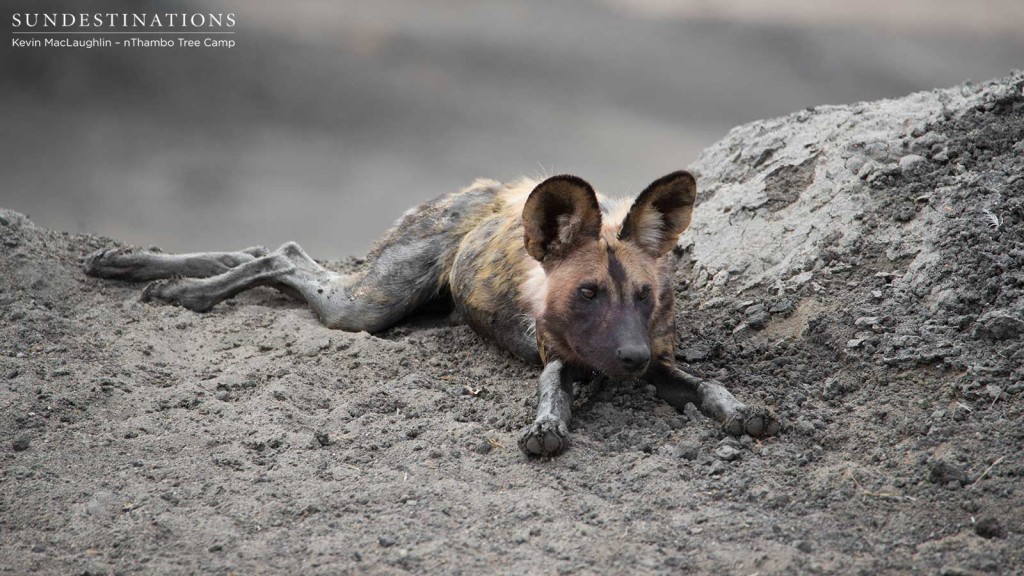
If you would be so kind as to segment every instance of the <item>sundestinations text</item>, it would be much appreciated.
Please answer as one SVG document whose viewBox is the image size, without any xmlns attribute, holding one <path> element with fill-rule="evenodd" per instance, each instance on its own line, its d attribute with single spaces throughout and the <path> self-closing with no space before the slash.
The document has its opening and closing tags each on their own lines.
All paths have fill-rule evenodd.
<svg viewBox="0 0 1024 576">
<path fill-rule="evenodd" d="M 16 29 L 33 28 L 99 28 L 106 27 L 119 29 L 130 28 L 233 28 L 236 24 L 235 13 L 143 13 L 139 14 L 117 13 L 13 13 L 11 21 L 12 27 Z"/>
</svg>

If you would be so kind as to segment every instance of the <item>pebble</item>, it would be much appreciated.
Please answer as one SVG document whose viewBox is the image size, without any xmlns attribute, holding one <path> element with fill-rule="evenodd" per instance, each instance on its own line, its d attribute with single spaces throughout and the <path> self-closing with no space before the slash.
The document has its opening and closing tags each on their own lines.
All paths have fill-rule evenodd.
<svg viewBox="0 0 1024 576">
<path fill-rule="evenodd" d="M 741 454 L 740 450 L 730 445 L 724 445 L 718 447 L 714 452 L 715 456 L 722 461 L 727 461 L 731 462 L 740 458 Z"/>
<path fill-rule="evenodd" d="M 331 441 L 327 432 L 323 431 L 318 431 L 313 435 L 320 446 L 327 446 L 331 444 Z"/>
<path fill-rule="evenodd" d="M 764 328 L 770 319 L 769 313 L 763 310 L 748 317 L 747 321 L 747 325 L 756 330 Z"/>
<path fill-rule="evenodd" d="M 833 377 L 834 378 L 827 378 L 823 385 L 822 396 L 823 399 L 828 400 L 834 399 L 843 396 L 845 392 L 845 388 L 839 379 Z"/>
<path fill-rule="evenodd" d="M 743 311 L 746 316 L 752 316 L 757 315 L 765 311 L 765 306 L 762 304 L 752 304 Z"/>
<path fill-rule="evenodd" d="M 397 543 L 397 539 L 393 536 L 387 535 L 383 535 L 378 537 L 378 542 L 381 547 L 389 547 L 393 546 Z"/>
<path fill-rule="evenodd" d="M 684 459 L 692 461 L 697 459 L 700 453 L 700 444 L 693 442 L 684 442 L 679 445 L 679 456 Z"/>
<path fill-rule="evenodd" d="M 12 444 L 13 451 L 19 452 L 24 451 L 28 449 L 30 444 L 30 440 L 26 437 L 21 437 L 14 440 Z"/>
<path fill-rule="evenodd" d="M 805 271 L 798 274 L 790 279 L 794 286 L 800 287 L 813 279 L 813 273 L 809 271 Z"/>
<path fill-rule="evenodd" d="M 870 317 L 860 317 L 855 320 L 854 325 L 860 327 L 868 327 L 873 328 L 880 323 L 880 318 L 876 316 Z"/>
<path fill-rule="evenodd" d="M 929 476 L 929 481 L 938 484 L 949 487 L 950 483 L 954 483 L 958 486 L 964 486 L 967 482 L 967 476 L 961 467 L 945 460 L 940 459 L 935 461 L 931 464 Z"/>
<path fill-rule="evenodd" d="M 905 173 L 911 170 L 916 166 L 923 162 L 927 161 L 925 157 L 915 154 L 909 154 L 902 157 L 899 162 L 899 167 L 901 172 Z"/>
<path fill-rule="evenodd" d="M 697 361 L 701 361 L 705 360 L 711 356 L 712 349 L 711 345 L 705 342 L 700 342 L 682 350 L 682 355 L 684 360 L 689 363 Z"/>
<path fill-rule="evenodd" d="M 721 270 L 715 274 L 713 279 L 712 284 L 717 287 L 724 287 L 728 283 L 729 279 L 729 272 L 726 270 Z"/>
<path fill-rule="evenodd" d="M 1006 533 L 1005 529 L 996 517 L 992 516 L 984 516 L 978 520 L 975 526 L 975 532 L 980 536 L 987 539 L 1004 537 Z"/>
<path fill-rule="evenodd" d="M 1024 319 L 1018 318 L 1014 314 L 999 310 L 985 313 L 978 320 L 971 336 L 976 339 L 997 340 L 1014 339 L 1024 334 Z"/>
</svg>

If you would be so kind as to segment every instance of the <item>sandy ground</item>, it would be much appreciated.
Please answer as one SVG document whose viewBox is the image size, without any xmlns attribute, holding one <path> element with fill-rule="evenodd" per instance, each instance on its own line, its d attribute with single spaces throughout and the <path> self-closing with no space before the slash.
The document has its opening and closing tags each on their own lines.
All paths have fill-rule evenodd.
<svg viewBox="0 0 1024 576">
<path fill-rule="evenodd" d="M 720 378 L 742 399 L 771 406 L 787 426 L 777 439 L 730 438 L 697 412 L 676 413 L 643 384 L 626 383 L 582 390 L 570 451 L 552 460 L 527 459 L 516 447 L 517 432 L 532 418 L 536 372 L 445 317 L 422 316 L 379 335 L 325 330 L 306 308 L 271 290 L 256 289 L 203 314 L 138 301 L 141 285 L 97 280 L 82 274 L 83 256 L 116 240 L 41 229 L 11 210 L 0 215 L 0 574 L 448 573 L 1019 574 L 1024 568 L 1024 243 L 1023 76 L 993 83 L 961 86 L 894 101 L 817 109 L 737 128 L 696 162 L 703 189 L 677 278 L 680 361 L 696 373 Z M 328 264 L 344 270 L 360 265 L 353 259 Z"/>
</svg>

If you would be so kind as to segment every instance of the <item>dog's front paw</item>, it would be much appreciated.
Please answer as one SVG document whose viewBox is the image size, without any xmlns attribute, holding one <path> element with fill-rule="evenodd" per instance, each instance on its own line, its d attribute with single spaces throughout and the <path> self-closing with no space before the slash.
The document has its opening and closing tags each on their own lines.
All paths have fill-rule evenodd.
<svg viewBox="0 0 1024 576">
<path fill-rule="evenodd" d="M 727 433 L 734 436 L 741 436 L 745 434 L 756 437 L 776 436 L 781 430 L 781 423 L 771 410 L 760 406 L 748 406 L 744 405 L 734 411 L 730 418 L 723 423 L 723 430 Z"/>
<path fill-rule="evenodd" d="M 519 441 L 519 448 L 528 455 L 539 456 L 551 456 L 559 454 L 567 448 L 569 443 L 569 432 L 564 422 L 554 418 L 546 418 L 535 422 L 522 431 Z"/>
<path fill-rule="evenodd" d="M 205 297 L 195 289 L 196 280 L 188 279 L 169 279 L 153 281 L 146 286 L 142 293 L 141 298 L 142 302 L 151 302 L 157 300 L 183 307 L 196 312 L 205 312 L 211 309 L 215 302 L 209 298 Z"/>
</svg>

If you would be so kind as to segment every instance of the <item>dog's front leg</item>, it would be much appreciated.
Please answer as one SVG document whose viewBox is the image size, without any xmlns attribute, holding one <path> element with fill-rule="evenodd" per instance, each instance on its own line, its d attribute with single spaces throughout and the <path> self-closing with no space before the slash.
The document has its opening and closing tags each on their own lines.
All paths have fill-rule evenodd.
<svg viewBox="0 0 1024 576">
<path fill-rule="evenodd" d="M 571 408 L 573 400 L 573 385 L 576 378 L 575 371 L 566 366 L 558 359 L 550 361 L 545 367 L 540 377 L 538 388 L 538 410 L 535 422 L 522 431 L 519 442 L 520 447 L 527 455 L 550 456 L 560 453 L 567 448 L 569 440 L 568 426 L 571 419 Z"/>
<path fill-rule="evenodd" d="M 764 407 L 746 405 L 739 401 L 719 382 L 712 380 L 704 380 L 689 374 L 672 364 L 659 364 L 650 369 L 649 378 L 656 388 L 659 396 L 681 412 L 687 403 L 692 403 L 705 415 L 715 419 L 721 423 L 724 431 L 735 436 L 746 434 L 756 437 L 775 435 L 780 431 L 781 425 L 772 412 Z"/>
</svg>

